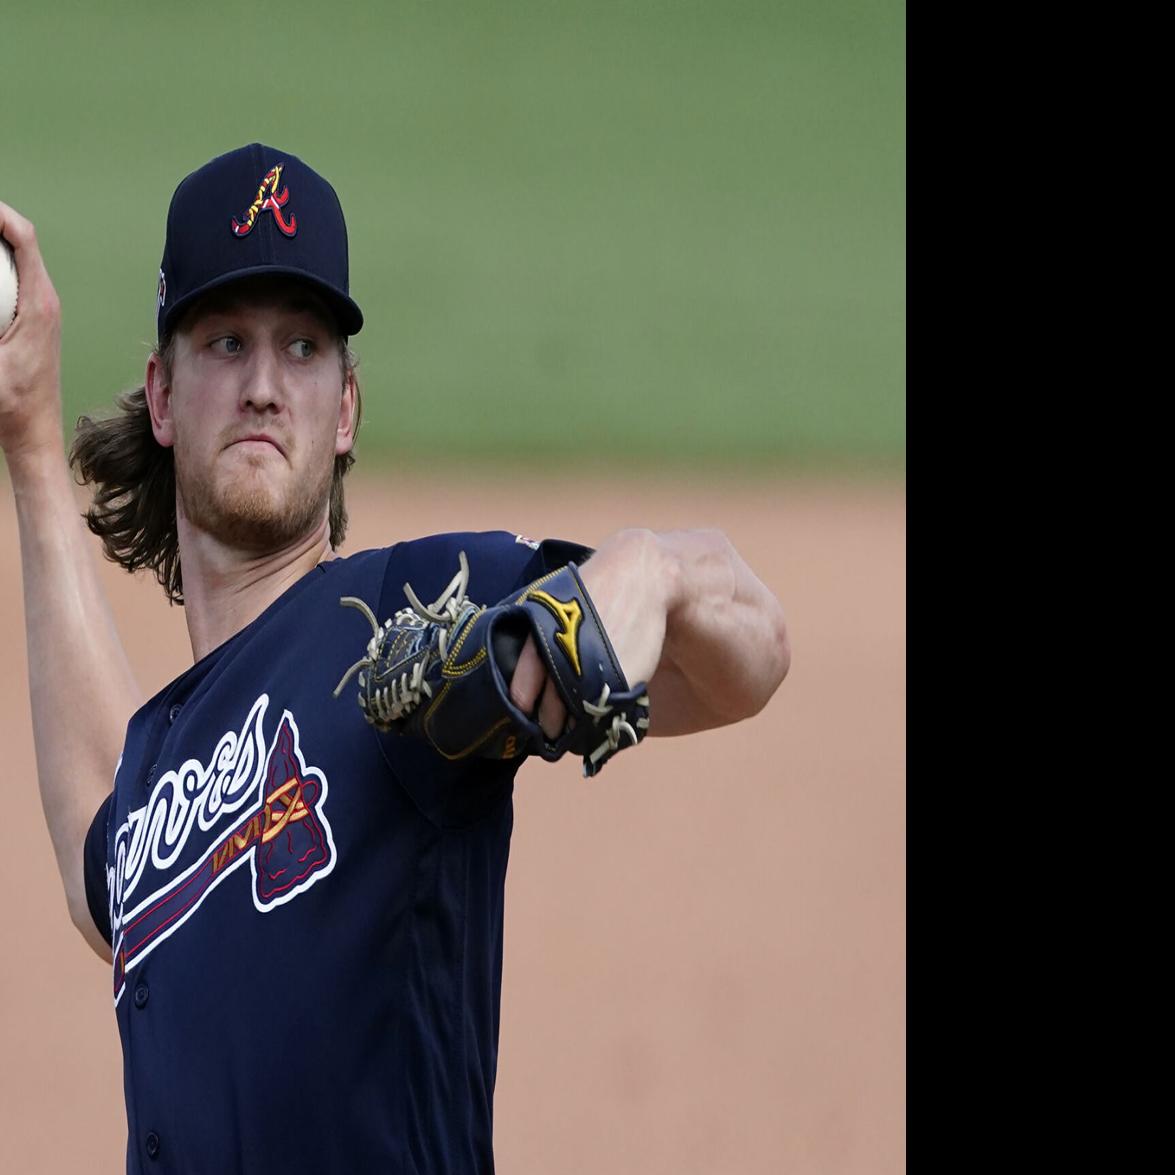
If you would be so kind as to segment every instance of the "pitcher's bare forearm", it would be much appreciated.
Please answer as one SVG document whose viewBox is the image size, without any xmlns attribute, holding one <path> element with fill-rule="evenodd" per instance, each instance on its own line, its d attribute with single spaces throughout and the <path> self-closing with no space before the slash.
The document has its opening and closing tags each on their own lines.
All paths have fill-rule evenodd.
<svg viewBox="0 0 1175 1175">
<path fill-rule="evenodd" d="M 18 314 L 0 337 L 0 440 L 16 502 L 21 552 L 32 717 L 41 799 L 73 922 L 93 948 L 108 960 L 110 953 L 94 925 L 86 903 L 83 858 L 86 832 L 104 797 L 109 793 L 128 721 L 141 699 L 96 574 L 94 546 L 77 509 L 62 438 L 60 383 L 61 305 L 43 260 L 33 223 L 0 200 L 0 234 L 12 248 L 19 279 Z"/>
<path fill-rule="evenodd" d="M 791 651 L 783 610 L 777 598 L 758 578 L 720 530 L 652 531 L 633 527 L 608 537 L 580 571 L 629 683 L 647 681 L 652 705 L 649 735 L 683 735 L 737 722 L 759 713 L 788 673 Z M 530 638 L 521 651 L 511 682 L 511 698 L 526 714 L 534 713 L 549 738 L 555 739 L 563 729 L 568 713 Z"/>
<path fill-rule="evenodd" d="M 97 574 L 92 540 L 78 511 L 61 443 L 36 451 L 9 455 L 9 473 L 15 497 L 20 539 L 31 707 L 41 799 L 73 921 L 99 953 L 109 955 L 91 922 L 85 898 L 83 848 L 86 831 L 104 796 L 110 791 L 128 720 L 142 700 Z"/>
<path fill-rule="evenodd" d="M 632 664 L 631 677 L 648 680 L 652 707 L 651 736 L 683 735 L 739 721 L 760 712 L 782 681 L 790 665 L 790 647 L 781 604 L 755 575 L 722 531 L 706 529 L 659 532 L 632 528 L 609 537 L 582 571 L 623 665 Z"/>
<path fill-rule="evenodd" d="M 661 661 L 652 683 L 667 713 L 659 731 L 651 728 L 650 734 L 682 734 L 739 721 L 761 712 L 788 673 L 792 654 L 782 606 L 720 530 L 662 532 L 657 538 L 661 551 L 675 569 L 668 576 L 675 589 L 669 607 Z"/>
</svg>

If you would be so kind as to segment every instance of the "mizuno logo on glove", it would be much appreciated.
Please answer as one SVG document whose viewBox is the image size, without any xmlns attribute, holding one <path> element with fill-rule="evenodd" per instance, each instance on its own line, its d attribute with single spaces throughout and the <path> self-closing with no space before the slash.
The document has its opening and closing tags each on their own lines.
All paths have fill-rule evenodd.
<svg viewBox="0 0 1175 1175">
<path fill-rule="evenodd" d="M 534 600 L 543 605 L 553 613 L 563 629 L 554 637 L 566 654 L 577 677 L 582 676 L 582 671 L 578 649 L 578 632 L 582 617 L 581 606 L 577 600 L 561 601 L 541 590 L 533 589 L 527 593 L 525 598 Z"/>
</svg>

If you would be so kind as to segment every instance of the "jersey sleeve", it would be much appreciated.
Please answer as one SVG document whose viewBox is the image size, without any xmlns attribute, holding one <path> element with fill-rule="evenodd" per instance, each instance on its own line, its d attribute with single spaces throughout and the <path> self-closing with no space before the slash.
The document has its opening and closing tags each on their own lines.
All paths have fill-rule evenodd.
<svg viewBox="0 0 1175 1175">
<path fill-rule="evenodd" d="M 564 567 L 570 562 L 575 562 L 579 567 L 594 553 L 594 549 L 571 541 L 556 539 L 547 539 L 533 545 L 531 557 L 522 569 L 519 577 L 509 590 L 514 591 L 519 590 L 548 572 Z"/>
<path fill-rule="evenodd" d="M 539 577 L 572 561 L 581 564 L 593 553 L 593 548 L 558 538 L 538 541 L 505 531 L 486 532 L 465 532 L 437 535 L 395 548 L 396 558 L 390 559 L 381 594 L 379 616 L 385 619 L 407 603 L 402 585 L 408 581 L 422 601 L 428 603 L 437 597 L 458 569 L 459 552 L 465 552 L 470 568 L 468 597 L 480 605 L 495 605 Z"/>
<path fill-rule="evenodd" d="M 87 833 L 84 846 L 84 878 L 87 903 L 93 921 L 100 934 L 108 945 L 113 945 L 109 914 L 109 903 L 106 878 L 107 848 L 107 832 L 110 808 L 113 798 L 112 792 L 100 806 Z"/>
</svg>

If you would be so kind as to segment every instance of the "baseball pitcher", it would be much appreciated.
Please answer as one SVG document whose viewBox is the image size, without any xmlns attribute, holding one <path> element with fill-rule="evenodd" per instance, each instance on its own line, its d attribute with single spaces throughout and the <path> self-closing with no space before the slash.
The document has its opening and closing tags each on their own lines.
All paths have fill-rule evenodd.
<svg viewBox="0 0 1175 1175">
<path fill-rule="evenodd" d="M 558 538 L 534 542 L 504 530 L 414 538 L 388 533 L 389 546 L 343 556 L 346 478 L 360 421 L 360 387 L 350 343 L 364 323 L 349 286 L 347 229 L 335 188 L 295 155 L 256 143 L 215 158 L 182 180 L 169 206 L 157 291 L 157 337 L 140 388 L 121 397 L 109 418 L 80 420 L 66 463 L 60 400 L 60 307 L 30 222 L 0 202 L 0 233 L 12 247 L 20 282 L 16 317 L 0 337 L 0 435 L 19 520 L 33 726 L 41 795 L 72 922 L 111 967 L 111 993 L 124 1055 L 128 1172 L 238 1175 L 493 1172 L 492 1109 L 498 1041 L 504 890 L 515 774 L 525 758 L 577 757 L 590 776 L 649 737 L 684 735 L 758 713 L 786 675 L 790 653 L 780 605 L 719 532 L 623 530 L 593 549 Z M 92 536 L 126 570 L 149 569 L 187 618 L 193 665 L 149 697 L 138 686 L 98 582 Z M 83 525 L 74 508 L 70 467 L 94 492 Z"/>
</svg>

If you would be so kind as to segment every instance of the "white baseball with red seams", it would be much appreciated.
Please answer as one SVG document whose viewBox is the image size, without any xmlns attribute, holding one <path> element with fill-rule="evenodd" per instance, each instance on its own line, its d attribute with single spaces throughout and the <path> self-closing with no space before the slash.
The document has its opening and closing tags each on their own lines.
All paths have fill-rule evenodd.
<svg viewBox="0 0 1175 1175">
<path fill-rule="evenodd" d="M 18 279 L 13 252 L 7 241 L 0 237 L 0 337 L 4 334 L 16 315 L 18 292 Z"/>
</svg>

